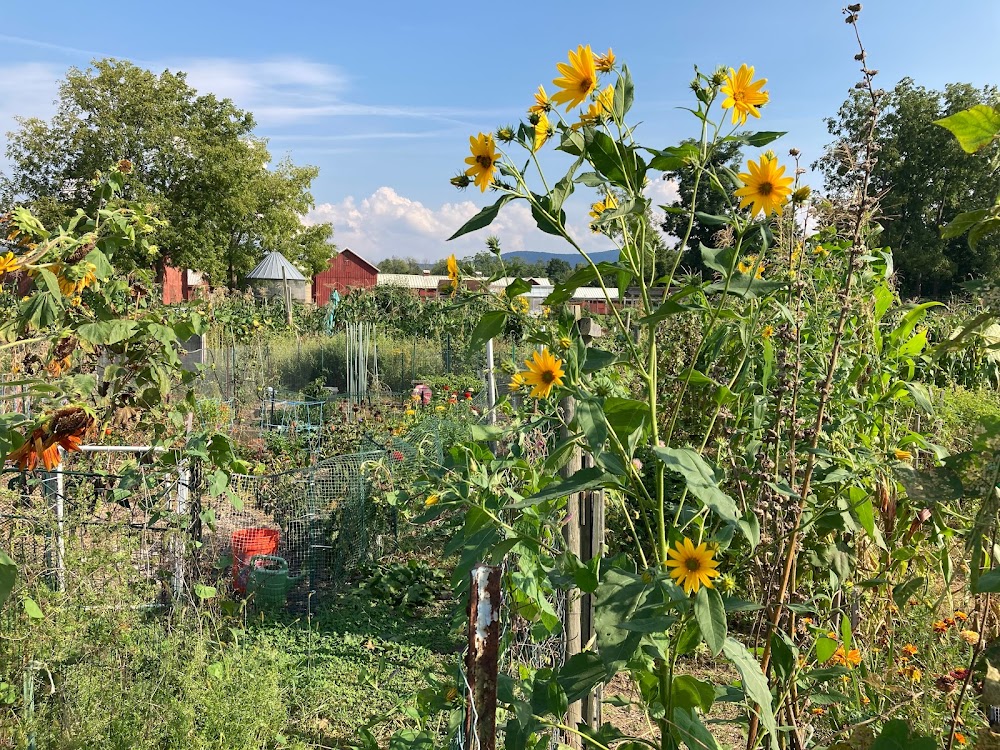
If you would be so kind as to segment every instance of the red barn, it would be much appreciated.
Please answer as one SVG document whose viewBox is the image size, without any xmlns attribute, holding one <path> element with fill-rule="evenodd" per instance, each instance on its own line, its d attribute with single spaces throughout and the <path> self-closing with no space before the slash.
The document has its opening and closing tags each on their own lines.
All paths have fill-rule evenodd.
<svg viewBox="0 0 1000 750">
<path fill-rule="evenodd" d="M 200 273 L 187 269 L 182 269 L 169 266 L 165 266 L 162 287 L 162 303 L 167 304 L 172 304 L 205 296 L 209 290 L 209 286 Z"/>
<path fill-rule="evenodd" d="M 315 304 L 321 306 L 326 304 L 333 291 L 337 291 L 342 297 L 352 289 L 376 287 L 378 272 L 378 268 L 350 249 L 346 248 L 330 260 L 327 269 L 314 276 L 312 294 Z"/>
</svg>

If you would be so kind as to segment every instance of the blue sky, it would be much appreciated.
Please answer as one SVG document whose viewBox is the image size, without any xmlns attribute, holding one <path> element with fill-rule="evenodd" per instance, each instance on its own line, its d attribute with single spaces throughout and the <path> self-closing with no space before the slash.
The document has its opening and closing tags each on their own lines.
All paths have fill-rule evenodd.
<svg viewBox="0 0 1000 750">
<path fill-rule="evenodd" d="M 790 131 L 775 147 L 781 155 L 794 145 L 812 162 L 828 140 L 822 118 L 833 114 L 858 76 L 853 31 L 841 20 L 842 3 L 823 0 L 736 2 L 487 2 L 213 2 L 129 3 L 108 1 L 82 6 L 75 2 L 18 3 L 16 12 L 8 10 L 0 44 L 0 130 L 12 129 L 14 115 L 49 117 L 58 81 L 70 66 L 85 67 L 92 58 L 113 55 L 153 69 L 185 70 L 198 90 L 226 96 L 257 115 L 259 135 L 269 138 L 272 154 L 322 168 L 313 190 L 318 205 L 309 220 L 333 220 L 337 245 L 351 247 L 375 260 L 393 254 L 435 259 L 453 250 L 461 254 L 480 250 L 489 231 L 499 234 L 505 249 L 559 249 L 558 243 L 534 230 L 523 206 L 505 212 L 491 229 L 447 246 L 445 237 L 492 197 L 472 190 L 459 193 L 447 183 L 467 156 L 468 136 L 522 118 L 538 83 L 551 92 L 556 63 L 581 42 L 603 51 L 609 47 L 630 66 L 637 87 L 633 121 L 642 121 L 638 139 L 646 145 L 662 148 L 697 133 L 694 118 L 676 108 L 688 104 L 693 64 L 709 72 L 717 65 L 751 64 L 769 81 L 770 100 L 758 128 Z M 865 2 L 860 29 L 881 86 L 889 88 L 905 75 L 930 88 L 961 80 L 980 86 L 997 81 L 1000 4 L 994 0 L 959 0 L 948 5 L 921 0 Z M 585 216 L 589 196 L 581 195 L 572 205 L 571 218 L 585 243 L 597 249 L 601 240 L 586 235 Z M 667 200 L 669 184 L 652 187 L 654 199 Z M 551 157 L 546 162 L 554 171 L 569 165 Z"/>
</svg>

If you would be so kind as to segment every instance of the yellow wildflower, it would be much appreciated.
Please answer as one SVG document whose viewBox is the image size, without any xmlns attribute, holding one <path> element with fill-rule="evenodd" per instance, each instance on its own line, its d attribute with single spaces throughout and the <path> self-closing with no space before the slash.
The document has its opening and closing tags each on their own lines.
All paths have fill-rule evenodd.
<svg viewBox="0 0 1000 750">
<path fill-rule="evenodd" d="M 470 136 L 470 147 L 472 155 L 466 158 L 465 162 L 470 165 L 466 170 L 465 174 L 474 178 L 474 183 L 484 192 L 492 182 L 496 171 L 498 158 L 495 148 L 495 143 L 492 135 L 480 133 L 476 136 Z"/>
<path fill-rule="evenodd" d="M 610 47 L 605 55 L 595 55 L 595 67 L 598 72 L 609 72 L 613 69 L 616 59 Z"/>
<path fill-rule="evenodd" d="M 793 177 L 783 177 L 785 168 L 779 165 L 775 159 L 770 159 L 765 155 L 756 164 L 752 159 L 748 163 L 748 172 L 738 175 L 745 187 L 737 189 L 734 194 L 740 198 L 740 209 L 751 206 L 751 215 L 755 216 L 762 212 L 766 215 L 777 213 L 781 210 L 788 197 Z"/>
<path fill-rule="evenodd" d="M 726 96 L 722 103 L 723 109 L 732 109 L 732 125 L 741 125 L 746 122 L 748 115 L 759 118 L 760 114 L 757 108 L 767 103 L 769 99 L 769 93 L 760 89 L 766 84 L 767 78 L 753 81 L 754 67 L 742 64 L 738 71 L 730 68 L 725 82 L 719 91 Z"/>
<path fill-rule="evenodd" d="M 559 89 L 551 98 L 552 103 L 558 105 L 565 105 L 566 111 L 579 105 L 597 88 L 597 76 L 594 57 L 589 45 L 580 45 L 576 52 L 569 51 L 569 63 L 558 63 L 557 67 L 562 77 L 553 80 L 554 85 Z"/>
</svg>

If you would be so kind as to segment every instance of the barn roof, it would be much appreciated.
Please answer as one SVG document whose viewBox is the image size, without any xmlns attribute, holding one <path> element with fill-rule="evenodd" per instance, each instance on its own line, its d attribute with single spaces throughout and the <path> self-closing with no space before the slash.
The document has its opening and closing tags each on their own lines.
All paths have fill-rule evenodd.
<svg viewBox="0 0 1000 750">
<path fill-rule="evenodd" d="M 297 269 L 279 252 L 271 251 L 266 254 L 263 259 L 246 277 L 247 279 L 262 280 L 272 280 L 305 281 L 303 274 Z"/>
<path fill-rule="evenodd" d="M 382 286 L 391 286 L 408 288 L 413 289 L 431 289 L 436 290 L 441 282 L 450 280 L 450 276 L 442 275 L 418 274 L 401 274 L 379 273 L 377 280 L 377 285 Z"/>
<path fill-rule="evenodd" d="M 348 255 L 352 257 L 361 264 L 367 267 L 373 273 L 379 273 L 378 267 L 363 257 L 355 251 L 354 251 L 349 248 L 344 248 L 340 254 L 343 255 Z"/>
</svg>

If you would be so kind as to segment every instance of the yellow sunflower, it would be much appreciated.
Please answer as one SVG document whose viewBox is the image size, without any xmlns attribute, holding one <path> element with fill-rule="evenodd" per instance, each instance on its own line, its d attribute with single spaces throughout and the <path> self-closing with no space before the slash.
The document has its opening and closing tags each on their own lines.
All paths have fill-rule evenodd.
<svg viewBox="0 0 1000 750">
<path fill-rule="evenodd" d="M 912 453 L 906 450 L 900 449 L 895 449 L 894 454 L 895 458 L 900 461 L 908 461 L 912 459 Z"/>
<path fill-rule="evenodd" d="M 751 273 L 756 266 L 755 278 L 762 279 L 764 272 L 764 263 L 762 262 L 758 263 L 757 255 L 751 255 L 746 257 L 744 261 L 737 262 L 737 271 L 742 274 L 747 275 Z"/>
<path fill-rule="evenodd" d="M 712 588 L 713 584 L 711 579 L 719 575 L 717 568 L 718 562 L 713 559 L 713 555 L 704 542 L 695 547 L 693 543 L 688 537 L 676 543 L 676 548 L 668 551 L 668 559 L 665 563 L 667 567 L 674 568 L 669 573 L 684 590 L 686 594 L 697 593 L 701 586 Z"/>
<path fill-rule="evenodd" d="M 546 114 L 543 112 L 537 115 L 537 121 L 534 125 L 533 151 L 537 152 L 544 144 L 554 132 Z"/>
<path fill-rule="evenodd" d="M 752 205 L 751 215 L 755 216 L 763 211 L 765 215 L 779 212 L 789 197 L 793 177 L 784 177 L 785 167 L 779 165 L 776 160 L 765 155 L 756 164 L 752 159 L 748 163 L 748 173 L 742 173 L 738 176 L 745 186 L 735 191 L 735 195 L 740 198 L 740 209 Z"/>
<path fill-rule="evenodd" d="M 447 259 L 447 274 L 453 287 L 457 287 L 459 280 L 459 268 L 454 254 L 450 254 Z"/>
<path fill-rule="evenodd" d="M 597 221 L 600 217 L 602 213 L 608 210 L 619 207 L 613 195 L 609 193 L 604 200 L 593 203 L 589 215 L 592 217 L 593 221 Z"/>
<path fill-rule="evenodd" d="M 18 260 L 12 252 L 9 252 L 0 257 L 0 275 L 15 271 L 19 268 Z"/>
<path fill-rule="evenodd" d="M 613 69 L 616 59 L 610 47 L 605 55 L 595 55 L 595 67 L 598 72 L 609 72 Z"/>
<path fill-rule="evenodd" d="M 542 85 L 540 85 L 534 96 L 535 102 L 528 110 L 529 114 L 544 114 L 552 110 L 552 104 Z"/>
<path fill-rule="evenodd" d="M 520 372 L 515 372 L 512 376 L 508 386 L 511 391 L 519 391 L 525 384 L 524 374 Z"/>
<path fill-rule="evenodd" d="M 472 155 L 466 158 L 465 162 L 470 165 L 464 174 L 474 178 L 474 183 L 484 192 L 491 183 L 497 169 L 496 165 L 498 158 L 495 148 L 495 143 L 492 135 L 481 133 L 477 136 L 470 136 L 470 146 Z"/>
<path fill-rule="evenodd" d="M 724 84 L 720 90 L 726 97 L 722 103 L 723 109 L 732 109 L 732 125 L 743 124 L 747 121 L 748 114 L 758 119 L 760 115 L 757 107 L 766 104 L 769 100 L 768 92 L 759 90 L 766 84 L 767 79 L 761 79 L 753 82 L 754 68 L 743 63 L 738 71 L 730 68 Z"/>
<path fill-rule="evenodd" d="M 562 366 L 562 361 L 554 357 L 546 347 L 539 351 L 534 352 L 531 358 L 524 360 L 528 371 L 521 373 L 525 385 L 532 387 L 531 396 L 537 398 L 545 398 L 549 396 L 553 388 L 562 384 L 564 373 Z"/>
<path fill-rule="evenodd" d="M 575 130 L 587 125 L 597 125 L 601 120 L 610 116 L 613 111 L 613 105 L 614 91 L 613 86 L 609 85 L 597 95 L 595 99 L 589 106 L 587 111 L 581 113 L 579 122 L 573 125 L 571 129 Z"/>
<path fill-rule="evenodd" d="M 576 52 L 568 51 L 569 63 L 558 63 L 557 67 L 562 77 L 553 80 L 554 85 L 559 89 L 551 98 L 552 103 L 558 105 L 565 105 L 566 110 L 580 105 L 593 93 L 597 85 L 597 76 L 594 57 L 589 45 L 580 45 Z"/>
<path fill-rule="evenodd" d="M 768 340 L 773 337 L 774 331 L 774 327 L 770 325 L 765 325 L 762 331 L 761 335 L 764 339 Z"/>
</svg>

